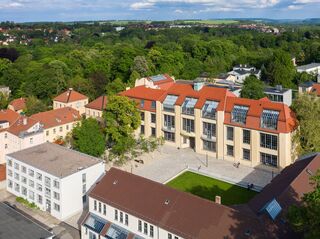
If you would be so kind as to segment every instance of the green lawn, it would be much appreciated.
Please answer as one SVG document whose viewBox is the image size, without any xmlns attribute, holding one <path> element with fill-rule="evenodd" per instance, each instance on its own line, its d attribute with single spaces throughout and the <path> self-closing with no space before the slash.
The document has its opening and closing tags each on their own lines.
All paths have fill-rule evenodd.
<svg viewBox="0 0 320 239">
<path fill-rule="evenodd" d="M 167 183 L 167 185 L 178 190 L 188 192 L 201 197 L 214 201 L 216 195 L 221 196 L 222 204 L 227 205 L 241 204 L 249 201 L 253 197 L 258 193 L 253 191 L 234 185 L 218 180 L 190 172 L 186 172 L 171 181 Z"/>
</svg>

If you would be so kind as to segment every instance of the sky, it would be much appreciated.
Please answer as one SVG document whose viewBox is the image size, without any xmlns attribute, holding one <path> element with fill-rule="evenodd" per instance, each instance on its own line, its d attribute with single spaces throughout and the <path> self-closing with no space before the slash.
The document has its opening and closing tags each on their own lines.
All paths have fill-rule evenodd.
<svg viewBox="0 0 320 239">
<path fill-rule="evenodd" d="M 320 0 L 0 0 L 0 21 L 30 22 L 39 21 L 72 21 L 95 20 L 164 20 L 187 19 L 209 19 L 232 18 L 262 18 L 285 19 L 293 19 L 320 18 Z"/>
</svg>

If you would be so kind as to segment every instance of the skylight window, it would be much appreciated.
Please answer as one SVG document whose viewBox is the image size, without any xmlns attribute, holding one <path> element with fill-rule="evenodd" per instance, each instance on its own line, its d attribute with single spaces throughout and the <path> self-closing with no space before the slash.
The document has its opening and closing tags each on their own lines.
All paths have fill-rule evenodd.
<svg viewBox="0 0 320 239">
<path fill-rule="evenodd" d="M 263 110 L 261 118 L 261 126 L 262 128 L 273 129 L 277 129 L 278 120 L 279 116 L 279 111 L 269 110 Z"/>
<path fill-rule="evenodd" d="M 177 100 L 178 96 L 172 95 L 167 95 L 167 96 L 163 103 L 163 107 L 164 111 L 174 112 L 174 106 Z"/>
<path fill-rule="evenodd" d="M 100 233 L 105 225 L 106 224 L 103 220 L 92 215 L 90 215 L 87 220 L 86 219 L 85 226 L 86 226 L 91 229 L 97 233 Z"/>
<path fill-rule="evenodd" d="M 235 105 L 232 111 L 232 117 L 231 121 L 235 123 L 246 124 L 246 121 L 247 113 L 249 109 L 249 107 L 240 105 Z"/>
<path fill-rule="evenodd" d="M 219 102 L 207 100 L 204 105 L 202 109 L 202 117 L 206 118 L 215 119 L 216 117 L 216 109 L 218 105 Z"/>
<path fill-rule="evenodd" d="M 274 199 L 272 201 L 267 204 L 265 209 L 269 215 L 272 219 L 272 220 L 276 220 L 274 219 L 279 215 L 282 210 L 281 206 L 280 205 L 277 201 L 278 200 Z"/>
<path fill-rule="evenodd" d="M 182 113 L 184 114 L 193 115 L 194 113 L 194 107 L 197 102 L 197 99 L 193 98 L 187 97 L 184 102 L 182 106 Z"/>
<path fill-rule="evenodd" d="M 106 238 L 111 239 L 125 239 L 127 238 L 129 233 L 125 230 L 121 228 L 114 225 L 111 225 L 109 229 L 106 234 Z"/>
</svg>

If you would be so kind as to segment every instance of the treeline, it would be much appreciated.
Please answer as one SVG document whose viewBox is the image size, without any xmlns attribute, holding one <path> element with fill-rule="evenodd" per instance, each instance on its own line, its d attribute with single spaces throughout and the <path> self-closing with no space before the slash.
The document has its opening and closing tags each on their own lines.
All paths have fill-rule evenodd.
<svg viewBox="0 0 320 239">
<path fill-rule="evenodd" d="M 60 43 L 49 43 L 41 37 L 33 39 L 31 44 L 27 46 L 21 45 L 9 46 L 19 52 L 17 57 L 8 57 L 8 49 L 5 55 L 0 56 L 0 85 L 6 85 L 10 87 L 14 97 L 34 96 L 49 105 L 53 97 L 69 87 L 73 88 L 87 95 L 92 99 L 104 93 L 111 94 L 121 91 L 128 85 L 132 85 L 136 78 L 161 73 L 167 73 L 173 75 L 178 79 L 192 80 L 204 72 L 212 76 L 216 76 L 223 72 L 227 72 L 236 64 L 251 64 L 263 70 L 263 80 L 272 85 L 281 84 L 286 87 L 295 88 L 298 83 L 309 79 L 309 77 L 297 75 L 290 59 L 295 56 L 298 64 L 303 64 L 313 62 L 320 62 L 320 27 L 308 27 L 288 28 L 286 32 L 278 36 L 246 30 L 226 28 L 213 29 L 209 28 L 172 29 L 156 31 L 132 28 L 127 28 L 119 33 L 99 24 L 89 25 L 82 24 L 77 27 L 73 26 L 70 38 Z"/>
</svg>

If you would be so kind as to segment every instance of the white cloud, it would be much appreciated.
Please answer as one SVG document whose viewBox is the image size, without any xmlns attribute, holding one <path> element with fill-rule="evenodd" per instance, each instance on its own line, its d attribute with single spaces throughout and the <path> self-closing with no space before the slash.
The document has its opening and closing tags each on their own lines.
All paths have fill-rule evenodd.
<svg viewBox="0 0 320 239">
<path fill-rule="evenodd" d="M 153 7 L 155 3 L 149 2 L 137 2 L 130 5 L 131 9 L 136 10 L 145 9 L 149 9 Z"/>
<path fill-rule="evenodd" d="M 298 10 L 304 7 L 301 5 L 289 5 L 288 8 L 290 10 Z"/>
<path fill-rule="evenodd" d="M 179 9 L 177 9 L 173 12 L 181 14 L 182 12 L 183 14 L 183 11 Z"/>
<path fill-rule="evenodd" d="M 0 9 L 4 9 L 17 8 L 22 7 L 23 5 L 22 3 L 18 2 L 4 1 L 6 2 L 2 2 L 2 4 L 0 1 Z"/>
</svg>

